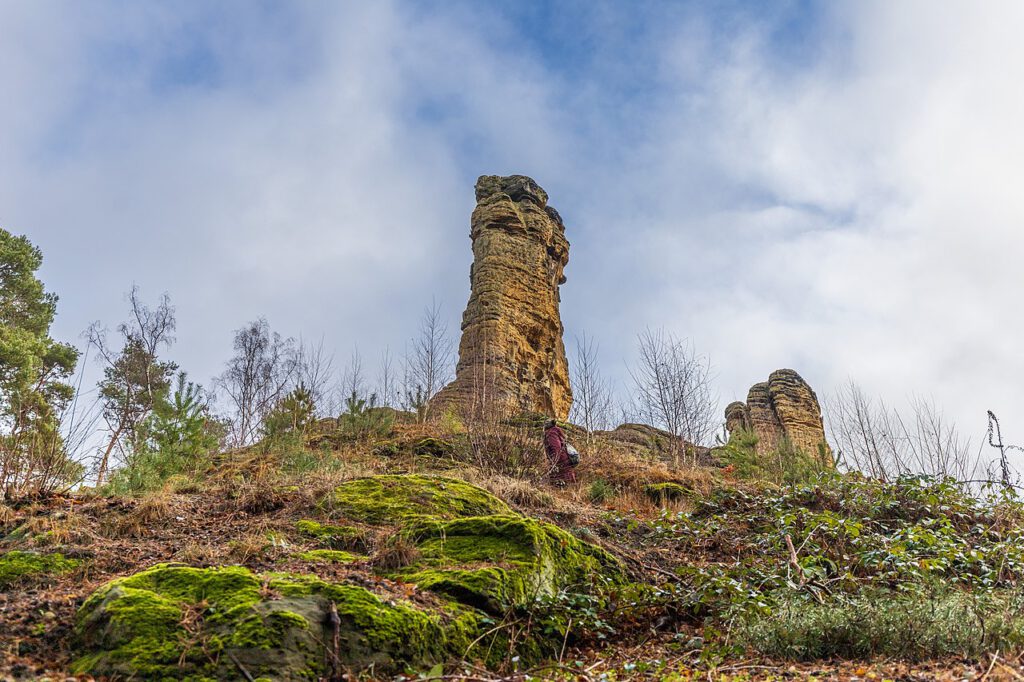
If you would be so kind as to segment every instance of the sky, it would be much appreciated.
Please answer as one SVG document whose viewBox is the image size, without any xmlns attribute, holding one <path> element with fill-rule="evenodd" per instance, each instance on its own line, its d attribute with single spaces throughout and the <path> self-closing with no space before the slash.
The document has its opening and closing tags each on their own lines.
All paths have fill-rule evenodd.
<svg viewBox="0 0 1024 682">
<path fill-rule="evenodd" d="M 928 395 L 972 438 L 984 435 L 986 409 L 1000 414 L 1007 441 L 1024 442 L 1024 321 L 1019 300 L 1024 290 L 1024 89 L 1024 4 L 1012 2 L 519 2 L 181 2 L 2 0 L 0 12 L 0 227 L 30 238 L 45 253 L 41 279 L 61 299 L 52 335 L 83 346 L 82 331 L 95 320 L 113 327 L 126 315 L 125 293 L 135 284 L 151 303 L 166 291 L 177 308 L 178 330 L 170 357 L 207 386 L 231 354 L 232 332 L 261 315 L 281 334 L 325 342 L 341 368 L 355 347 L 371 368 L 384 348 L 401 355 L 424 307 L 436 299 L 454 333 L 468 297 L 469 223 L 477 175 L 521 173 L 536 178 L 564 219 L 571 247 L 561 305 L 568 348 L 585 332 L 599 343 L 602 370 L 627 394 L 638 332 L 662 326 L 710 357 L 723 407 L 779 367 L 795 368 L 823 398 L 849 379 L 892 404 Z"/>
</svg>

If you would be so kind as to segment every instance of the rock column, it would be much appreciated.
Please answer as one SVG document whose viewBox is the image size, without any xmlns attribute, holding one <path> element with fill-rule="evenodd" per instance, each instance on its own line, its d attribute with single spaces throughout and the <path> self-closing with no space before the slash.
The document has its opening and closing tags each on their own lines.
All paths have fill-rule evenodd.
<svg viewBox="0 0 1024 682">
<path fill-rule="evenodd" d="M 481 176 L 476 183 L 476 207 L 471 217 L 471 236 L 474 259 L 470 272 L 470 298 L 464 313 L 456 378 L 432 400 L 431 411 L 436 415 L 452 407 L 464 416 L 485 411 L 497 415 L 530 412 L 566 419 L 572 400 L 559 308 L 559 286 L 566 281 L 563 272 L 568 260 L 569 247 L 561 217 L 548 203 L 547 193 L 528 176 Z"/>
</svg>

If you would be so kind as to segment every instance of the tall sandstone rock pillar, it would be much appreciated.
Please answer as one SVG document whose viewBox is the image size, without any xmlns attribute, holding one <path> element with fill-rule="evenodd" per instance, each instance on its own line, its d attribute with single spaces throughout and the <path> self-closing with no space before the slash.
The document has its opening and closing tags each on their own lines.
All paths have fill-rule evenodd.
<svg viewBox="0 0 1024 682">
<path fill-rule="evenodd" d="M 830 462 L 832 453 L 825 437 L 823 419 L 819 403 L 815 393 L 796 371 L 789 369 L 781 369 L 772 373 L 768 381 L 753 385 L 748 393 L 747 403 L 735 402 L 726 407 L 726 427 L 731 435 L 740 430 L 752 431 L 758 438 L 756 449 L 757 455 L 766 455 L 775 451 L 784 440 L 811 456 L 818 456 L 821 447 Z"/>
<path fill-rule="evenodd" d="M 452 407 L 465 416 L 485 410 L 492 415 L 534 411 L 565 420 L 572 402 L 559 308 L 559 287 L 563 282 L 569 247 L 561 217 L 548 203 L 547 193 L 528 176 L 480 176 L 475 187 L 477 205 L 471 218 L 471 236 L 474 259 L 470 272 L 471 295 L 463 317 L 456 378 L 431 401 L 434 415 Z"/>
</svg>

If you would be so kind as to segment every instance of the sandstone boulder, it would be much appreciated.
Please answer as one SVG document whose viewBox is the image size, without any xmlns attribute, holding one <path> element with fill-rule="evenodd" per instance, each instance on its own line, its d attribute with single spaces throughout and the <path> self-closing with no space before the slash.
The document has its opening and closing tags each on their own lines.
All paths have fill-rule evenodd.
<svg viewBox="0 0 1024 682">
<path fill-rule="evenodd" d="M 476 183 L 477 206 L 471 217 L 471 236 L 474 259 L 470 272 L 470 297 L 463 318 L 456 377 L 430 404 L 435 416 L 450 407 L 464 415 L 485 411 L 504 416 L 520 412 L 535 412 L 565 420 L 572 402 L 559 308 L 559 287 L 563 282 L 569 247 L 561 217 L 548 203 L 547 193 L 528 176 L 481 176 Z"/>
</svg>

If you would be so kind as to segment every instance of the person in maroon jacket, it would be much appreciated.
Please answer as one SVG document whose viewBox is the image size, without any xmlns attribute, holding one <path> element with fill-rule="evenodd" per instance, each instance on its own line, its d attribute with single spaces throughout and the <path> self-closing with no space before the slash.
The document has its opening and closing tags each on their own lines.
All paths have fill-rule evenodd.
<svg viewBox="0 0 1024 682">
<path fill-rule="evenodd" d="M 563 487 L 576 481 L 575 472 L 569 461 L 569 457 L 566 445 L 565 435 L 562 429 L 556 424 L 555 420 L 550 420 L 545 424 L 544 437 L 544 444 L 548 459 L 551 466 L 549 476 L 556 485 Z"/>
</svg>

